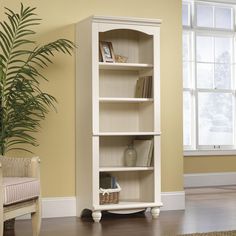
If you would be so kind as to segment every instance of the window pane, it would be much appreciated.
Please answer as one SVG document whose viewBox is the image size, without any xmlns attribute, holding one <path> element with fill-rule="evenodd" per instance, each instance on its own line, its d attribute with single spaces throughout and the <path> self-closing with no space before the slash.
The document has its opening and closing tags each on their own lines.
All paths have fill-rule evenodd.
<svg viewBox="0 0 236 236">
<path fill-rule="evenodd" d="M 231 15 L 232 13 L 231 8 L 222 8 L 216 7 L 215 10 L 215 25 L 216 23 L 215 27 L 217 28 L 228 29 L 232 29 L 232 20 Z"/>
<path fill-rule="evenodd" d="M 202 27 L 213 27 L 213 7 L 211 6 L 201 5 L 197 5 L 197 26 Z"/>
<path fill-rule="evenodd" d="M 232 145 L 233 143 L 233 103 L 233 99 L 231 94 L 219 93 L 199 93 L 198 98 L 198 118 L 199 140 L 198 139 L 199 145 Z"/>
<path fill-rule="evenodd" d="M 197 36 L 196 41 L 197 60 L 199 62 L 214 62 L 214 39 L 213 37 Z"/>
<path fill-rule="evenodd" d="M 184 92 L 183 99 L 183 108 L 184 106 L 183 118 L 184 126 L 183 124 L 184 130 L 184 145 L 191 145 L 191 96 L 190 92 Z"/>
<path fill-rule="evenodd" d="M 231 87 L 231 66 L 227 64 L 216 64 L 215 67 L 215 88 L 222 89 L 230 89 Z"/>
<path fill-rule="evenodd" d="M 228 37 L 216 37 L 215 40 L 215 62 L 227 63 L 231 63 L 232 53 L 232 38 Z"/>
<path fill-rule="evenodd" d="M 213 88 L 214 74 L 214 66 L 213 64 L 197 63 L 197 87 L 200 88 Z"/>
<path fill-rule="evenodd" d="M 190 35 L 188 34 L 183 34 L 183 60 L 185 61 L 189 61 L 190 59 Z"/>
<path fill-rule="evenodd" d="M 188 26 L 190 25 L 189 14 L 189 4 L 183 4 L 182 7 L 182 23 L 184 26 Z"/>
<path fill-rule="evenodd" d="M 189 62 L 183 62 L 183 87 L 186 88 L 190 88 L 192 87 L 191 78 L 191 63 Z"/>
</svg>

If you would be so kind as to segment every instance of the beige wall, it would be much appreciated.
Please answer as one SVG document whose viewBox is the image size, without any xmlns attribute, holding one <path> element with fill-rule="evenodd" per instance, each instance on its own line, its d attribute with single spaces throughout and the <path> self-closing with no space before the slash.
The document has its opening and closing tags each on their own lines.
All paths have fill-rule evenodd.
<svg viewBox="0 0 236 236">
<path fill-rule="evenodd" d="M 43 20 L 42 25 L 38 27 L 38 38 L 39 42 L 45 42 L 53 40 L 59 37 L 63 37 L 74 40 L 74 28 L 73 24 L 90 15 L 106 15 L 129 16 L 153 18 L 159 18 L 163 19 L 163 23 L 161 31 L 161 87 L 162 137 L 162 191 L 182 191 L 182 184 L 183 164 L 182 153 L 182 111 L 181 46 L 181 0 L 123 0 L 115 1 L 101 0 L 97 1 L 85 0 L 59 0 L 55 1 L 41 0 L 21 0 L 25 5 L 29 4 L 37 7 L 37 11 L 39 15 Z M 44 197 L 63 196 L 70 196 L 75 195 L 75 58 L 67 56 L 59 56 L 54 59 L 55 63 L 46 70 L 44 74 L 49 78 L 50 84 L 43 83 L 43 87 L 58 99 L 58 113 L 51 112 L 43 123 L 41 132 L 38 135 L 40 146 L 34 152 L 41 157 L 42 163 L 42 188 Z M 3 5 L 14 10 L 19 9 L 20 1 L 16 0 L 1 0 L 0 19 L 3 20 Z"/>
<path fill-rule="evenodd" d="M 236 160 L 235 156 L 203 156 L 199 157 L 185 157 L 184 160 L 184 173 L 198 173 L 217 172 L 235 172 L 236 170 Z"/>
</svg>

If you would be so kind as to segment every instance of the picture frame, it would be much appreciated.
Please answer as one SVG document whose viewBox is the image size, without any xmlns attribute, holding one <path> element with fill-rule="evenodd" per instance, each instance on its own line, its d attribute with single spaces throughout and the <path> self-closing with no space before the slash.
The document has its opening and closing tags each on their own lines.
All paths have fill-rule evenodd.
<svg viewBox="0 0 236 236">
<path fill-rule="evenodd" d="M 114 63 L 115 61 L 115 56 L 112 44 L 111 42 L 104 41 L 100 41 L 99 44 L 100 51 L 102 60 L 103 62 L 107 62 Z"/>
</svg>

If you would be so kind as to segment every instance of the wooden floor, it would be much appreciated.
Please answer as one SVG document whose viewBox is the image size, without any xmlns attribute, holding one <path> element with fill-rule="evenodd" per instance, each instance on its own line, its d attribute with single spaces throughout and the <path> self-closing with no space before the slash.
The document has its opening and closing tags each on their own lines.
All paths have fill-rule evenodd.
<svg viewBox="0 0 236 236">
<path fill-rule="evenodd" d="M 109 214 L 104 216 L 101 223 L 93 223 L 92 219 L 89 217 L 83 219 L 73 218 L 43 219 L 42 228 L 40 236 L 127 236 L 173 236 L 182 233 L 204 232 L 228 230 L 236 230 L 236 186 L 227 186 L 227 187 L 192 189 L 186 189 L 186 211 L 177 211 L 161 212 L 160 217 L 157 219 L 152 220 L 151 215 L 147 214 L 124 215 L 122 216 Z M 32 236 L 30 221 L 24 220 L 16 221 L 15 234 L 12 232 L 8 232 L 5 236 Z"/>
</svg>

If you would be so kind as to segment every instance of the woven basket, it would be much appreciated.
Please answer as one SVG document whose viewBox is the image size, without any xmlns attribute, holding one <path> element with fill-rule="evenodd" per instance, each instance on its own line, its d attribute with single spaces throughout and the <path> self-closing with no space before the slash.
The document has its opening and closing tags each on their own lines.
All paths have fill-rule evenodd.
<svg viewBox="0 0 236 236">
<path fill-rule="evenodd" d="M 119 202 L 119 193 L 121 190 L 121 189 L 118 183 L 116 183 L 116 187 L 118 188 L 112 189 L 104 189 L 100 188 L 99 190 L 100 204 L 100 205 L 109 204 L 118 204 Z"/>
</svg>

